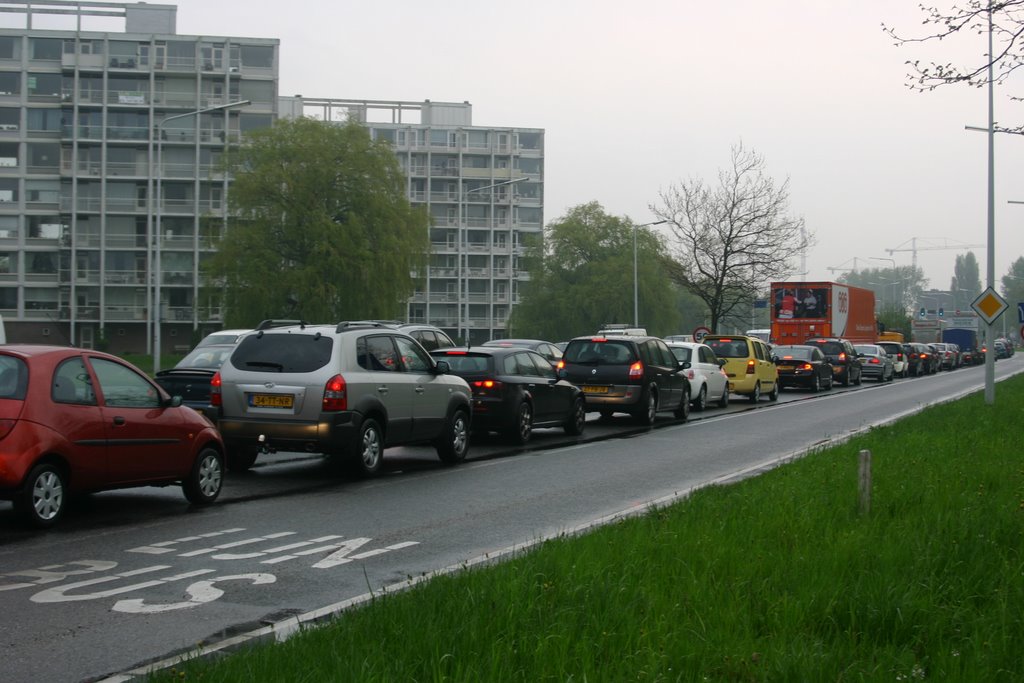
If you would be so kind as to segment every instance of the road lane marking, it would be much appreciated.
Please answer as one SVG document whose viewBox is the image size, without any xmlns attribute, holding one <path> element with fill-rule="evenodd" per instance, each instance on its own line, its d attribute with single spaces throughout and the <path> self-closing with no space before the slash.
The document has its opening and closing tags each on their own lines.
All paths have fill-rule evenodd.
<svg viewBox="0 0 1024 683">
<path fill-rule="evenodd" d="M 149 604 L 143 599 L 120 600 L 113 605 L 113 611 L 140 614 L 152 614 L 196 607 L 214 601 L 223 595 L 224 591 L 215 587 L 216 583 L 227 581 L 249 580 L 254 585 L 267 584 L 276 582 L 276 578 L 273 574 L 259 573 L 252 573 L 218 577 L 193 583 L 188 586 L 185 591 L 190 599 L 174 603 L 159 603 Z"/>
<path fill-rule="evenodd" d="M 211 573 L 215 571 L 211 569 L 196 570 L 160 579 L 156 579 L 104 591 L 74 595 L 67 595 L 68 591 L 104 583 L 108 583 L 120 579 L 172 568 L 166 565 L 157 565 L 125 572 L 111 576 L 86 580 L 47 589 L 33 595 L 30 600 L 37 603 L 50 603 L 93 600 L 157 586 L 174 581 L 181 580 Z"/>
<path fill-rule="evenodd" d="M 169 541 L 165 541 L 129 549 L 125 552 L 130 552 L 150 554 L 163 554 L 175 551 L 170 546 L 219 536 L 234 533 L 245 531 L 245 528 L 233 528 L 204 534 L 189 536 Z"/>
<path fill-rule="evenodd" d="M 339 539 L 344 537 L 339 535 L 330 535 L 311 540 L 294 543 L 265 550 L 251 553 L 219 554 L 211 556 L 214 560 L 235 560 L 250 559 L 280 552 L 284 552 L 318 543 Z"/>
<path fill-rule="evenodd" d="M 112 569 L 117 566 L 117 562 L 88 560 L 79 560 L 61 564 L 50 565 L 36 569 L 32 569 L 10 572 L 0 575 L 0 577 L 24 577 L 35 578 L 35 581 L 7 584 L 0 584 L 0 591 L 4 591 L 36 586 L 61 581 L 70 576 L 83 575 Z M 77 565 L 85 567 L 84 569 L 61 570 L 62 567 L 67 567 Z"/>
<path fill-rule="evenodd" d="M 261 542 L 294 535 L 298 532 L 280 532 L 263 536 L 233 542 L 187 552 L 179 554 L 179 557 L 193 557 L 201 555 L 213 553 L 219 550 L 223 550 Z"/>
</svg>

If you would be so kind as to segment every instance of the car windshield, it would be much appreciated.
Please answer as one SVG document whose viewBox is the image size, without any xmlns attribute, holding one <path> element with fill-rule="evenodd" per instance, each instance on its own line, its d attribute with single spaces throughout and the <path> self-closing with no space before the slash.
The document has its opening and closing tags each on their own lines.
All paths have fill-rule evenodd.
<svg viewBox="0 0 1024 683">
<path fill-rule="evenodd" d="M 219 368 L 232 352 L 235 346 L 216 347 L 208 346 L 196 348 L 175 365 L 175 368 L 208 368 L 215 369 Z"/>
<path fill-rule="evenodd" d="M 813 344 L 818 346 L 824 354 L 836 356 L 844 352 L 842 344 L 835 342 L 808 342 L 808 344 Z"/>
<path fill-rule="evenodd" d="M 857 352 L 861 354 L 872 355 L 879 355 L 879 349 L 872 345 L 856 345 L 855 348 Z"/>
<path fill-rule="evenodd" d="M 683 362 L 690 362 L 692 355 L 692 350 L 687 347 L 683 347 L 669 346 L 672 352 L 678 361 Z"/>
<path fill-rule="evenodd" d="M 482 374 L 491 372 L 493 358 L 491 356 L 456 354 L 452 355 L 446 354 L 434 354 L 435 358 L 444 360 L 448 362 L 451 372 L 458 375 Z"/>
<path fill-rule="evenodd" d="M 789 346 L 780 346 L 773 349 L 773 354 L 780 359 L 785 360 L 790 359 L 808 361 L 813 359 L 813 353 L 812 349 Z"/>
<path fill-rule="evenodd" d="M 746 340 L 740 339 L 724 339 L 708 339 L 705 343 L 710 346 L 718 357 L 733 358 L 748 358 L 749 354 Z"/>
<path fill-rule="evenodd" d="M 632 343 L 602 339 L 600 340 L 577 340 L 570 343 L 564 352 L 564 360 L 568 363 L 603 365 L 626 365 L 636 361 L 632 351 Z"/>
</svg>

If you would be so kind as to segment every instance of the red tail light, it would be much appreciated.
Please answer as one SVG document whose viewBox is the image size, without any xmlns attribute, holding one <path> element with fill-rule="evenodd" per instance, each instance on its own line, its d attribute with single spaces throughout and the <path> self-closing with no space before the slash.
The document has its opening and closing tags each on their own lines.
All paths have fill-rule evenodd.
<svg viewBox="0 0 1024 683">
<path fill-rule="evenodd" d="M 846 360 L 846 356 L 845 352 L 841 352 L 838 357 L 839 362 L 845 362 Z"/>
<path fill-rule="evenodd" d="M 804 363 L 799 369 L 809 371 L 813 369 L 813 368 L 812 364 L 808 363 Z"/>
<path fill-rule="evenodd" d="M 342 411 L 347 410 L 347 389 L 345 379 L 339 374 L 329 379 L 325 386 L 322 407 L 323 411 L 328 412 Z"/>
<path fill-rule="evenodd" d="M 472 382 L 471 385 L 473 387 L 474 393 L 501 390 L 503 385 L 500 381 L 489 379 L 485 380 L 477 380 Z"/>
<path fill-rule="evenodd" d="M 637 361 L 631 365 L 629 369 L 629 379 L 642 379 L 644 373 L 644 369 L 642 361 Z"/>
<path fill-rule="evenodd" d="M 0 439 L 5 438 L 10 432 L 16 424 L 17 420 L 13 419 L 0 419 Z"/>
<path fill-rule="evenodd" d="M 880 361 L 876 356 L 869 361 L 872 364 L 880 364 Z"/>
<path fill-rule="evenodd" d="M 749 359 L 747 363 L 746 374 L 755 374 L 755 368 L 756 364 L 754 359 Z"/>
<path fill-rule="evenodd" d="M 222 405 L 222 380 L 219 371 L 212 376 L 210 383 L 210 405 L 218 407 Z"/>
</svg>

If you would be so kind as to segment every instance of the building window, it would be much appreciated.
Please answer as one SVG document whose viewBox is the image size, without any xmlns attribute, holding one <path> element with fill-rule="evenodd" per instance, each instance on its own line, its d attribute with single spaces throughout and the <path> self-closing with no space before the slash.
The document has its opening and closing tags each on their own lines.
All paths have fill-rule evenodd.
<svg viewBox="0 0 1024 683">
<path fill-rule="evenodd" d="M 60 61 L 62 55 L 63 43 L 62 39 L 56 38 L 32 38 L 30 41 L 30 59 L 39 60 Z"/>
<path fill-rule="evenodd" d="M 241 61 L 243 66 L 259 68 L 272 68 L 274 60 L 274 50 L 273 46 L 258 45 L 241 45 Z"/>
<path fill-rule="evenodd" d="M 0 95 L 15 95 L 21 93 L 21 76 L 20 72 L 0 72 Z"/>
<path fill-rule="evenodd" d="M 12 36 L 0 36 L 0 59 L 16 59 L 18 55 L 17 54 L 16 45 L 20 42 L 20 38 L 16 38 Z"/>
</svg>

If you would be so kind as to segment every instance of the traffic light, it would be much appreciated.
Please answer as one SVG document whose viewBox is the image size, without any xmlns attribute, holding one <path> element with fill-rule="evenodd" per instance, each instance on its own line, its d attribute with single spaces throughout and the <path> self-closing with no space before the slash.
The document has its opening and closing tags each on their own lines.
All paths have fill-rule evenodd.
<svg viewBox="0 0 1024 683">
<path fill-rule="evenodd" d="M 925 307 L 921 307 L 919 313 L 919 317 L 923 319 L 926 315 L 926 309 Z"/>
<path fill-rule="evenodd" d="M 940 307 L 937 312 L 939 318 L 940 316 L 940 318 L 944 317 L 944 309 Z"/>
</svg>

